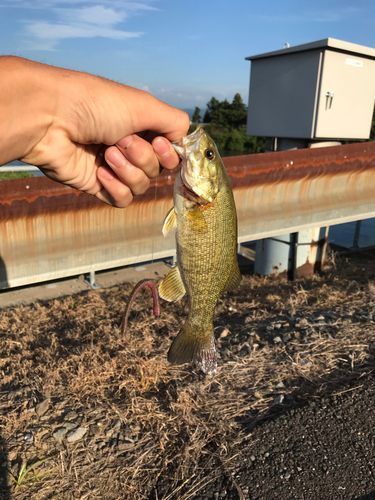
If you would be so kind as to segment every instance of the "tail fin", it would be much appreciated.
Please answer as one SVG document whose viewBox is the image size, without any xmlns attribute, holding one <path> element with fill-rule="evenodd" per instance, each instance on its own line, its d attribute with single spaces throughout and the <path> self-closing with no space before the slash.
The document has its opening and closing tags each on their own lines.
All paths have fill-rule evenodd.
<svg viewBox="0 0 375 500">
<path fill-rule="evenodd" d="M 200 337 L 191 333 L 191 330 L 185 325 L 173 342 L 168 353 L 168 361 L 173 364 L 181 364 L 191 362 L 198 368 L 202 370 L 205 374 L 212 375 L 216 375 L 217 364 L 214 334 Z"/>
</svg>

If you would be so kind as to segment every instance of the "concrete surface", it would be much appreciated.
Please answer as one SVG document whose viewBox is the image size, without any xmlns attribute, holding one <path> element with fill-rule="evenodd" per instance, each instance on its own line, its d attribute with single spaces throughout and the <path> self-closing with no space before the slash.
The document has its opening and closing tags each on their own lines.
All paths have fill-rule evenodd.
<svg viewBox="0 0 375 500">
<path fill-rule="evenodd" d="M 91 288 L 85 281 L 85 276 L 81 275 L 72 278 L 27 286 L 0 292 L 0 309 L 5 308 L 22 305 L 26 305 L 35 302 L 48 300 L 90 290 Z M 169 269 L 168 265 L 165 262 L 171 263 L 171 261 L 157 261 L 157 262 L 97 272 L 95 275 L 95 282 L 99 284 L 104 289 L 125 283 L 135 283 L 140 280 L 148 278 L 156 280 L 166 275 Z"/>
</svg>

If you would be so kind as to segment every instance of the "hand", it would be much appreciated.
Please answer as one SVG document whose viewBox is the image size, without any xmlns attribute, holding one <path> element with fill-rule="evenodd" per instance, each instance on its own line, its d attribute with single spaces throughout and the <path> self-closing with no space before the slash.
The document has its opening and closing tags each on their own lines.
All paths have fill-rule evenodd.
<svg viewBox="0 0 375 500">
<path fill-rule="evenodd" d="M 171 169 L 178 165 L 180 159 L 168 141 L 177 140 L 188 133 L 189 121 L 187 114 L 162 102 L 145 92 L 92 75 L 53 67 L 18 58 L 0 56 L 0 75 L 7 75 L 0 77 L 0 107 L 7 112 L 1 114 L 10 117 L 5 126 L 0 122 L 0 164 L 16 159 L 38 166 L 50 178 L 86 192 L 111 205 L 118 207 L 126 207 L 131 203 L 133 196 L 144 193 L 149 185 L 149 179 L 158 175 L 161 167 Z"/>
</svg>

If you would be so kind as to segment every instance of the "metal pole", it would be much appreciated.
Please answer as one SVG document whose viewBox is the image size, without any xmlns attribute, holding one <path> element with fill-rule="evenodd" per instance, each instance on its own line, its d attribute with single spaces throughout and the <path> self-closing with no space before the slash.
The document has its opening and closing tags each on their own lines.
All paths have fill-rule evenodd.
<svg viewBox="0 0 375 500">
<path fill-rule="evenodd" d="M 353 242 L 353 247 L 351 248 L 359 248 L 359 247 L 358 243 L 360 234 L 361 226 L 362 221 L 360 220 L 356 222 L 355 232 Z"/>
<path fill-rule="evenodd" d="M 101 285 L 96 282 L 95 279 L 95 271 L 90 271 L 89 275 L 85 275 L 85 277 L 84 282 L 89 285 L 92 289 L 97 289 L 101 288 Z"/>
</svg>

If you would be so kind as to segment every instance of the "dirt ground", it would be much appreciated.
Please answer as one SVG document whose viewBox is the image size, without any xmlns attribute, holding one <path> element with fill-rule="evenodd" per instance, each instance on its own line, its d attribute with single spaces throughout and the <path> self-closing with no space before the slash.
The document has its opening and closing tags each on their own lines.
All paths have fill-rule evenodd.
<svg viewBox="0 0 375 500">
<path fill-rule="evenodd" d="M 214 377 L 207 377 L 188 366 L 169 366 L 165 356 L 187 313 L 186 300 L 173 304 L 162 302 L 162 318 L 153 318 L 149 291 L 138 298 L 131 316 L 128 342 L 120 336 L 121 315 L 132 285 L 120 285 L 110 289 L 85 292 L 65 298 L 0 310 L 1 376 L 0 398 L 1 426 L 0 482 L 3 500 L 138 499 L 161 500 L 215 499 L 290 500 L 375 500 L 375 386 L 373 376 L 375 356 L 375 253 L 365 252 L 339 258 L 332 254 L 321 276 L 301 278 L 294 282 L 252 276 L 251 267 L 242 269 L 244 277 L 239 288 L 220 297 L 215 316 L 215 333 L 219 355 L 218 374 Z"/>
</svg>

